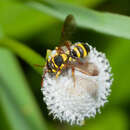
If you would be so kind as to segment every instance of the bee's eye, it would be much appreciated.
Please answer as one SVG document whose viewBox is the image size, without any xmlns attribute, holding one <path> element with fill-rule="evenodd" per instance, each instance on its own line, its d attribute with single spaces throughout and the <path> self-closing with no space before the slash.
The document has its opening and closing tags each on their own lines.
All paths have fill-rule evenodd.
<svg viewBox="0 0 130 130">
<path fill-rule="evenodd" d="M 71 52 L 71 56 L 74 58 L 78 57 L 76 51 L 72 50 Z"/>
<path fill-rule="evenodd" d="M 61 66 L 62 62 L 63 64 L 63 60 L 62 56 L 58 55 L 54 57 L 55 64 L 58 66 Z"/>
</svg>

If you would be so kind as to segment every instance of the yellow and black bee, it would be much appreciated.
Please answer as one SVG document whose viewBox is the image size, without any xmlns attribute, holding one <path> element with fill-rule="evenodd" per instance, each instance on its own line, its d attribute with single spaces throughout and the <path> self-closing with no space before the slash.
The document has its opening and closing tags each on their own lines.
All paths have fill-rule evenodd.
<svg viewBox="0 0 130 130">
<path fill-rule="evenodd" d="M 62 31 L 61 35 L 61 39 L 60 43 L 62 43 L 65 47 L 66 45 L 67 50 L 62 49 L 62 47 L 56 47 L 56 52 L 55 54 L 50 56 L 47 60 L 46 69 L 44 71 L 43 79 L 46 73 L 47 72 L 54 74 L 56 77 L 57 79 L 59 75 L 60 75 L 62 71 L 66 69 L 67 67 L 72 68 L 72 74 L 75 84 L 75 80 L 74 71 L 77 66 L 78 68 L 78 70 L 82 72 L 84 71 L 80 69 L 80 64 L 78 67 L 77 63 L 81 63 L 81 57 L 82 59 L 84 58 L 89 54 L 90 50 L 89 46 L 87 44 L 83 43 L 77 43 L 73 45 L 72 45 L 70 41 L 67 40 L 69 39 L 68 36 L 73 33 L 71 33 L 74 28 L 74 17 L 71 15 L 69 15 L 65 20 Z M 42 81 L 42 87 L 43 85 L 43 80 Z"/>
<path fill-rule="evenodd" d="M 80 58 L 84 58 L 89 54 L 90 50 L 89 46 L 87 44 L 83 43 L 78 43 L 74 45 L 73 49 L 72 50 L 70 45 L 69 49 L 70 47 L 69 51 L 64 52 L 64 51 L 56 53 L 53 57 L 52 55 L 51 58 L 48 58 L 47 63 L 47 68 L 48 72 L 55 73 L 57 78 L 60 74 L 62 70 L 63 69 L 67 67 L 67 66 L 71 66 L 75 67 L 74 64 L 78 61 L 76 60 L 80 61 Z"/>
</svg>

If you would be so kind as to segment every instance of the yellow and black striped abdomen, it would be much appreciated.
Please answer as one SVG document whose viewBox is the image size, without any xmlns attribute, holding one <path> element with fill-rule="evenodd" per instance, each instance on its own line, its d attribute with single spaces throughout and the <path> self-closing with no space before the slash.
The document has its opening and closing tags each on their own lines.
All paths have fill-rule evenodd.
<svg viewBox="0 0 130 130">
<path fill-rule="evenodd" d="M 84 43 L 80 43 L 76 44 L 76 45 L 72 51 L 72 54 L 71 54 L 73 58 L 79 57 L 77 58 L 83 58 L 87 56 L 90 51 L 90 49 L 88 45 Z"/>
</svg>

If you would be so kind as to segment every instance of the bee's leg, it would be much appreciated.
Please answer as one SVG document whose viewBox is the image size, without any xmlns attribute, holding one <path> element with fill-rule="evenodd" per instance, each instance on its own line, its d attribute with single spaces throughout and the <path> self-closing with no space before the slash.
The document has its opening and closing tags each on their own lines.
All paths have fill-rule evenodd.
<svg viewBox="0 0 130 130">
<path fill-rule="evenodd" d="M 72 66 L 72 75 L 74 83 L 74 88 L 75 86 L 75 80 L 76 82 L 75 76 L 75 72 L 74 74 L 75 70 L 74 66 Z"/>
<path fill-rule="evenodd" d="M 56 80 L 58 78 L 61 73 L 61 70 L 58 70 L 56 73 Z"/>
<path fill-rule="evenodd" d="M 44 66 L 45 65 L 34 64 L 34 66 L 43 68 Z"/>
<path fill-rule="evenodd" d="M 45 76 L 46 73 L 50 71 L 46 70 L 45 70 L 43 75 L 42 77 L 41 86 L 42 89 L 43 85 L 43 84 Z"/>
<path fill-rule="evenodd" d="M 74 88 L 76 86 L 75 83 L 76 79 L 75 78 L 75 72 L 74 74 L 75 70 L 75 66 L 71 64 L 65 64 L 64 67 L 65 70 L 67 67 L 71 67 L 72 71 L 72 76 L 74 83 Z"/>
</svg>

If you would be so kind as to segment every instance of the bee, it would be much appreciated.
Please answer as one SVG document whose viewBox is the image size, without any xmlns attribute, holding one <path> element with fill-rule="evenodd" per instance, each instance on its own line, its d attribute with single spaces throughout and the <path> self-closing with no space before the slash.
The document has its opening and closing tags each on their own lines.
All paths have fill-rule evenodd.
<svg viewBox="0 0 130 130">
<path fill-rule="evenodd" d="M 56 77 L 57 79 L 59 75 L 60 75 L 62 71 L 66 69 L 67 67 L 72 68 L 72 75 L 74 82 L 74 87 L 75 85 L 75 74 L 74 76 L 75 67 L 79 71 L 88 75 L 89 75 L 91 74 L 86 71 L 86 72 L 81 69 L 80 68 L 80 67 L 83 63 L 79 60 L 82 58 L 82 59 L 87 57 L 90 51 L 90 49 L 88 45 L 84 43 L 78 43 L 72 46 L 71 47 L 71 43 L 70 41 L 66 41 L 65 43 L 68 49 L 69 50 L 65 51 L 61 48 L 60 47 L 56 47 L 56 54 L 51 56 L 51 57 L 47 59 L 46 70 L 44 73 L 44 76 L 46 72 L 53 73 Z M 77 63 L 78 61 L 78 65 Z M 79 65 L 80 63 L 80 66 Z"/>
<path fill-rule="evenodd" d="M 65 51 L 60 48 L 56 47 L 57 53 L 54 55 L 47 59 L 47 72 L 55 73 L 56 75 L 56 77 L 57 79 L 60 74 L 62 70 L 63 69 L 69 66 L 71 66 L 72 68 L 73 64 L 73 63 L 80 62 L 80 58 L 84 58 L 89 54 L 90 50 L 89 46 L 87 44 L 81 43 L 77 43 L 72 50 L 70 47 L 71 47 L 70 44 L 71 42 L 70 41 L 66 41 L 65 45 L 66 43 L 66 45 L 69 49 L 68 50 L 70 51 Z"/>
<path fill-rule="evenodd" d="M 66 69 L 67 68 L 71 68 L 72 70 L 72 75 L 75 85 L 75 74 L 74 76 L 75 67 L 79 71 L 83 73 L 88 75 L 92 75 L 92 74 L 88 72 L 81 69 L 81 65 L 85 64 L 80 60 L 85 58 L 89 55 L 90 49 L 88 45 L 84 43 L 77 43 L 73 45 L 72 45 L 71 41 L 67 40 L 66 39 L 66 38 L 68 34 L 67 32 L 69 31 L 70 34 L 69 28 L 74 29 L 72 22 L 73 24 L 74 22 L 74 17 L 72 15 L 68 15 L 70 16 L 67 16 L 66 20 L 65 20 L 62 32 L 62 37 L 61 41 L 67 49 L 68 50 L 65 50 L 61 47 L 57 47 L 55 48 L 56 52 L 55 54 L 50 56 L 47 60 L 46 67 L 44 68 L 46 68 L 44 72 L 43 79 L 44 79 L 45 74 L 48 72 L 53 74 L 58 78 L 62 71 Z M 43 85 L 43 80 L 42 82 L 42 87 Z M 95 75 L 94 73 L 93 75 Z"/>
</svg>

